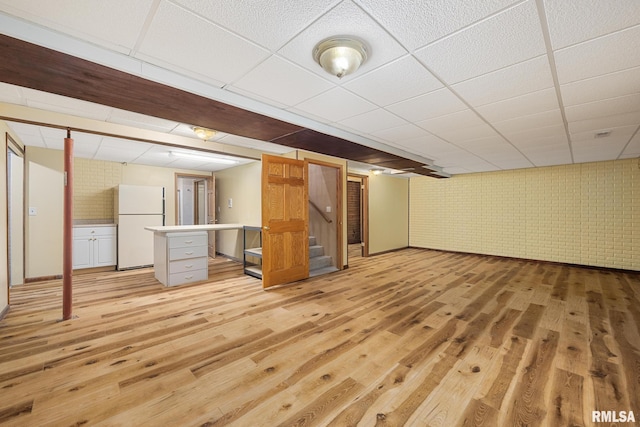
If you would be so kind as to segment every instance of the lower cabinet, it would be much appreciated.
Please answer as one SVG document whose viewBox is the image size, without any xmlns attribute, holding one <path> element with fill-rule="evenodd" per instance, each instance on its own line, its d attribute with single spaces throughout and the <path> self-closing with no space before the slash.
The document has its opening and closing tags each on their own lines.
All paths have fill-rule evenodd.
<svg viewBox="0 0 640 427">
<path fill-rule="evenodd" d="M 196 232 L 190 232 L 163 234 L 154 233 L 154 270 L 156 279 L 166 286 L 173 286 L 200 281 L 208 280 L 208 234 L 205 230 Z"/>
<path fill-rule="evenodd" d="M 72 269 L 78 269 L 108 266 L 115 266 L 117 261 L 116 244 L 116 226 L 96 226 L 94 227 L 73 227 L 73 258 Z"/>
</svg>

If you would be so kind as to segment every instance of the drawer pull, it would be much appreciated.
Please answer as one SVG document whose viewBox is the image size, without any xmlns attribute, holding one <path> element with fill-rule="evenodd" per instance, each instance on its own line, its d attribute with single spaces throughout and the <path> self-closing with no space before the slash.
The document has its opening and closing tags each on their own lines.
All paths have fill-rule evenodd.
<svg viewBox="0 0 640 427">
<path fill-rule="evenodd" d="M 193 240 L 189 240 L 184 242 L 186 243 L 184 244 L 189 244 L 193 243 Z"/>
<path fill-rule="evenodd" d="M 193 265 L 185 265 L 185 268 L 189 269 L 193 267 Z"/>
<path fill-rule="evenodd" d="M 186 255 L 192 255 L 193 253 L 193 251 L 189 251 L 191 252 L 185 252 Z"/>
<path fill-rule="evenodd" d="M 191 276 L 185 276 L 185 279 L 188 280 L 192 279 L 193 277 L 193 275 L 189 275 Z"/>
</svg>

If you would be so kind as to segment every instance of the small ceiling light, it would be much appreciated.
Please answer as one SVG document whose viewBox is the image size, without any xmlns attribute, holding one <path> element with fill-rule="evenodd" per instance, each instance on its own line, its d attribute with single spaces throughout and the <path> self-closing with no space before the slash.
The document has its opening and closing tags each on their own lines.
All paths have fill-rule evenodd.
<svg viewBox="0 0 640 427">
<path fill-rule="evenodd" d="M 209 157 L 209 156 L 192 153 L 183 152 L 175 151 L 170 151 L 170 156 L 175 157 L 196 160 L 209 163 L 228 164 L 235 164 L 239 162 L 230 159 L 215 157 Z"/>
<path fill-rule="evenodd" d="M 370 172 L 374 175 L 381 175 L 383 172 L 383 170 L 381 169 L 371 169 Z"/>
<path fill-rule="evenodd" d="M 193 132 L 195 133 L 197 137 L 205 141 L 206 141 L 213 137 L 217 132 L 213 130 L 202 127 L 192 127 Z"/>
<path fill-rule="evenodd" d="M 313 58 L 324 70 L 333 75 L 341 78 L 356 71 L 366 60 L 368 56 L 368 52 L 364 43 L 358 40 L 347 37 L 331 37 L 320 42 L 313 48 Z"/>
</svg>

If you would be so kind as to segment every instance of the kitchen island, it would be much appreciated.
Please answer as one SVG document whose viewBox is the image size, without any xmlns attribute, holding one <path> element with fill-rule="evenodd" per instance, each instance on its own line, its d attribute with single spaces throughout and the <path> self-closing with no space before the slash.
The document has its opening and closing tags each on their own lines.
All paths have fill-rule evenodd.
<svg viewBox="0 0 640 427">
<path fill-rule="evenodd" d="M 166 286 L 173 286 L 200 281 L 208 280 L 208 231 L 239 230 L 243 228 L 243 224 L 208 224 L 206 225 L 153 226 L 144 227 L 145 229 L 154 232 L 154 268 L 155 278 Z"/>
</svg>

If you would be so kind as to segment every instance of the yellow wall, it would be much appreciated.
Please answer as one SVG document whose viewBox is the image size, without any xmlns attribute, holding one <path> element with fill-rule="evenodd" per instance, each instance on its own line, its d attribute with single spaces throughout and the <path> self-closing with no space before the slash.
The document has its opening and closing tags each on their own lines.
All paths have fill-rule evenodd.
<svg viewBox="0 0 640 427">
<path fill-rule="evenodd" d="M 638 159 L 624 160 L 462 175 L 457 175 L 448 179 L 410 178 L 410 246 L 485 254 L 625 269 L 640 270 L 640 164 Z"/>
<path fill-rule="evenodd" d="M 261 226 L 261 162 L 255 162 L 231 168 L 216 172 L 216 217 L 219 223 L 236 223 L 253 226 Z M 243 255 L 242 230 L 229 230 L 216 232 L 216 252 L 241 260 Z M 232 199 L 232 208 L 228 207 L 228 199 Z M 259 242 L 253 242 L 251 246 L 259 246 Z"/>
<path fill-rule="evenodd" d="M 409 241 L 409 214 L 408 210 L 409 192 L 409 179 L 385 175 L 379 175 L 369 174 L 369 181 L 369 254 L 374 254 L 391 250 L 408 247 Z"/>
<path fill-rule="evenodd" d="M 114 216 L 114 193 L 113 188 L 122 182 L 122 178 L 123 168 L 128 167 L 116 162 L 101 161 L 79 158 L 74 158 L 74 197 L 73 214 L 75 219 L 98 220 L 113 220 Z"/>
</svg>

